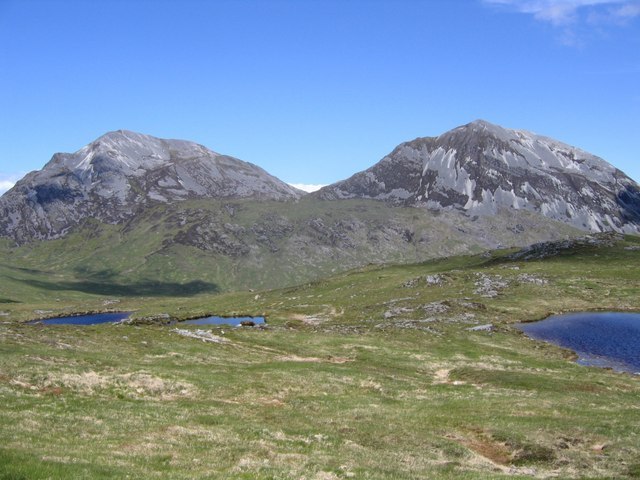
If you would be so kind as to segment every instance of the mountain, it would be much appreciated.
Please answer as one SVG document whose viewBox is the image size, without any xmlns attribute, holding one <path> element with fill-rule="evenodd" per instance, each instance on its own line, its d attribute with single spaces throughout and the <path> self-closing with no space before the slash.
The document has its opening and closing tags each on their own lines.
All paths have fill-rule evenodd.
<svg viewBox="0 0 640 480">
<path fill-rule="evenodd" d="M 374 166 L 347 179 L 328 186 L 313 194 L 322 199 L 368 198 L 437 210 L 456 209 L 472 216 L 494 215 L 505 209 L 522 210 L 534 212 L 583 230 L 598 232 L 610 230 L 633 233 L 640 233 L 640 186 L 622 172 L 600 158 L 579 149 L 549 138 L 524 131 L 506 129 L 482 120 L 478 120 L 435 137 L 420 138 L 400 145 Z"/>
<path fill-rule="evenodd" d="M 307 196 L 251 164 L 213 152 L 195 143 L 157 138 L 126 131 L 111 132 L 73 154 L 56 154 L 41 171 L 30 173 L 0 199 L 0 276 L 10 281 L 32 272 L 36 278 L 25 279 L 24 289 L 38 285 L 54 291 L 73 291 L 122 296 L 233 290 L 290 286 L 372 263 L 406 263 L 459 254 L 476 253 L 500 247 L 521 246 L 580 235 L 585 230 L 609 227 L 630 232 L 637 228 L 638 185 L 602 160 L 543 137 L 507 130 L 482 122 L 476 122 L 435 138 L 418 139 L 401 145 L 371 169 Z"/>
<path fill-rule="evenodd" d="M 19 243 L 62 237 L 87 218 L 94 218 L 107 223 L 117 223 L 131 218 L 144 209 L 154 205 L 199 198 L 223 199 L 228 198 L 250 198 L 262 200 L 295 200 L 304 193 L 273 177 L 255 165 L 225 155 L 221 155 L 193 142 L 161 139 L 129 131 L 120 130 L 108 133 L 74 153 L 56 153 L 41 171 L 31 172 L 0 198 L 0 235 L 9 236 Z"/>
</svg>

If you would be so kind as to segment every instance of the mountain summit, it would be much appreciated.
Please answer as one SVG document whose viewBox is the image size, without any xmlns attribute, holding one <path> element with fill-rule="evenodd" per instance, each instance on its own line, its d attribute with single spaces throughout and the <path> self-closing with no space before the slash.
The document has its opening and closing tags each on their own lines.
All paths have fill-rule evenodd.
<svg viewBox="0 0 640 480">
<path fill-rule="evenodd" d="M 478 120 L 435 137 L 420 138 L 400 145 L 374 166 L 345 180 L 326 187 L 313 195 L 326 199 L 370 198 L 439 210 L 458 209 L 472 215 L 494 215 L 505 209 L 526 210 L 536 212 L 581 229 L 596 232 L 610 230 L 639 233 L 640 229 L 640 186 L 622 172 L 597 156 L 555 140 L 525 131 L 506 129 L 482 120 Z"/>
<path fill-rule="evenodd" d="M 194 198 L 244 198 L 286 200 L 299 198 L 303 193 L 274 177 L 255 165 L 227 156 L 216 153 L 199 144 L 181 140 L 167 140 L 124 130 L 119 130 L 106 134 L 74 153 L 56 153 L 41 171 L 31 172 L 0 198 L 0 233 L 12 237 L 20 243 L 31 240 L 57 238 L 88 216 L 109 223 L 114 223 L 130 217 L 143 207 Z"/>
</svg>

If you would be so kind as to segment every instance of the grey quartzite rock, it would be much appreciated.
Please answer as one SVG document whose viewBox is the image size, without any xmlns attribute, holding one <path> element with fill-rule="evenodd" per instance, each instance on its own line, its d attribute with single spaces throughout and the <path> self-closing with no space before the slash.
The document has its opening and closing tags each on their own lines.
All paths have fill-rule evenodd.
<svg viewBox="0 0 640 480">
<path fill-rule="evenodd" d="M 233 199 L 248 198 L 267 200 L 294 200 L 300 197 L 303 193 L 269 174 L 255 165 L 227 156 L 216 153 L 196 143 L 180 140 L 166 140 L 128 131 L 121 130 L 108 133 L 74 153 L 56 153 L 42 170 L 31 172 L 0 198 L 0 236 L 9 236 L 19 243 L 60 237 L 87 218 L 95 218 L 106 223 L 117 223 L 132 217 L 143 208 L 159 204 L 197 198 Z"/>
<path fill-rule="evenodd" d="M 525 131 L 511 130 L 479 120 L 434 137 L 420 138 L 400 145 L 376 165 L 345 180 L 328 186 L 313 194 L 321 199 L 370 198 L 400 204 L 423 207 L 436 211 L 455 209 L 466 212 L 470 217 L 493 215 L 505 210 L 529 210 L 589 232 L 613 231 L 631 233 L 640 233 L 640 186 L 625 174 L 602 159 L 579 149 L 549 138 Z M 516 235 L 525 228 L 516 222 L 511 228 Z"/>
</svg>

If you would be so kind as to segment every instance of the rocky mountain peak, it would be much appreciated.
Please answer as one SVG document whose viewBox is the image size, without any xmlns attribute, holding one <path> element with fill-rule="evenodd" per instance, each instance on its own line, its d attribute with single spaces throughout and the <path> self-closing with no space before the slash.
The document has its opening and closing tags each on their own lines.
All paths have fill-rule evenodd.
<svg viewBox="0 0 640 480">
<path fill-rule="evenodd" d="M 613 230 L 624 232 L 640 232 L 640 187 L 623 173 L 599 157 L 556 140 L 526 131 L 506 129 L 483 120 L 477 120 L 434 137 L 420 138 L 400 145 L 374 166 L 347 179 L 320 190 L 316 195 L 324 199 L 364 197 L 429 208 L 434 210 L 457 209 L 472 215 L 494 215 L 505 209 L 534 211 L 581 229 L 595 232 Z"/>
<path fill-rule="evenodd" d="M 71 171 L 80 178 L 89 178 L 93 181 L 100 181 L 100 176 L 108 172 L 118 171 L 127 176 L 139 176 L 150 170 L 159 168 L 182 158 L 214 159 L 221 155 L 195 143 L 181 140 L 167 140 L 126 130 L 118 130 L 109 132 L 72 154 L 62 153 L 54 155 L 51 162 L 45 166 L 44 170 L 55 168 Z"/>
<path fill-rule="evenodd" d="M 60 237 L 88 216 L 113 224 L 130 217 L 142 208 L 159 202 L 166 203 L 195 198 L 251 198 L 271 200 L 291 200 L 299 198 L 302 193 L 253 164 L 214 152 L 197 143 L 181 140 L 168 140 L 125 130 L 120 130 L 107 133 L 74 153 L 56 153 L 41 171 L 32 172 L 17 183 L 15 187 L 0 198 L 0 235 L 9 236 L 20 242 L 36 239 Z"/>
<path fill-rule="evenodd" d="M 498 125 L 482 119 L 477 119 L 465 125 L 456 128 L 443 134 L 442 136 L 454 134 L 458 132 L 467 132 L 480 135 L 491 136 L 501 139 L 506 140 L 511 137 L 513 130 L 509 130 Z"/>
</svg>

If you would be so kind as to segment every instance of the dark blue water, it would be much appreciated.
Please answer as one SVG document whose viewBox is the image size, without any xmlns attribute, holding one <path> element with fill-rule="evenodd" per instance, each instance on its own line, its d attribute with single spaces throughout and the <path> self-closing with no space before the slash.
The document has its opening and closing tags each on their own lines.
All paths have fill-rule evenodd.
<svg viewBox="0 0 640 480">
<path fill-rule="evenodd" d="M 128 318 L 131 312 L 117 312 L 115 313 L 104 313 L 67 317 L 60 317 L 34 321 L 34 323 L 49 325 L 93 325 L 97 324 L 118 322 L 127 318 Z"/>
<path fill-rule="evenodd" d="M 578 364 L 613 368 L 614 370 L 640 373 L 640 314 L 626 313 L 604 312 L 605 313 L 576 313 L 554 316 L 538 322 L 520 324 L 516 326 L 532 338 L 550 342 L 575 351 L 579 357 Z"/>
<path fill-rule="evenodd" d="M 251 317 L 247 316 L 243 317 L 229 317 L 211 316 L 207 317 L 180 322 L 181 324 L 204 325 L 223 325 L 240 326 L 241 322 L 245 321 L 248 322 L 253 322 L 256 324 L 265 324 L 265 317 Z"/>
</svg>

